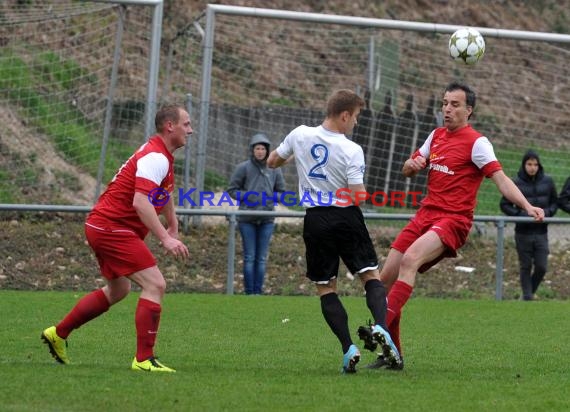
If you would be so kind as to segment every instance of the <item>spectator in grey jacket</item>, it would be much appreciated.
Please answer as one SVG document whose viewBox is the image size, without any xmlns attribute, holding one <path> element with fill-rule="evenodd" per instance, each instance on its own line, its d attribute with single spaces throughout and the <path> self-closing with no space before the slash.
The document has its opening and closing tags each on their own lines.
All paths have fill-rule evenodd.
<svg viewBox="0 0 570 412">
<path fill-rule="evenodd" d="M 257 133 L 250 140 L 250 159 L 239 164 L 232 174 L 228 190 L 229 195 L 240 202 L 239 210 L 250 210 L 269 211 L 274 210 L 274 203 L 285 190 L 284 178 L 280 169 L 267 168 L 266 161 L 270 152 L 270 142 L 265 134 Z M 274 228 L 274 218 L 265 216 L 239 216 L 238 225 L 243 245 L 243 262 L 244 290 L 246 294 L 262 294 L 266 268 L 266 262 L 271 238 Z"/>
<path fill-rule="evenodd" d="M 548 235 L 548 223 L 518 222 L 515 225 L 515 241 L 519 259 L 521 288 L 522 288 L 522 300 L 531 300 L 536 299 L 536 292 L 547 271 L 547 260 L 549 252 Z M 558 198 L 556 189 L 552 178 L 544 173 L 538 154 L 532 150 L 528 150 L 523 157 L 521 167 L 513 181 L 527 199 L 531 205 L 544 209 L 545 217 L 553 217 L 558 207 Z M 507 216 L 527 216 L 526 212 L 503 197 L 500 202 L 501 209 Z"/>
</svg>

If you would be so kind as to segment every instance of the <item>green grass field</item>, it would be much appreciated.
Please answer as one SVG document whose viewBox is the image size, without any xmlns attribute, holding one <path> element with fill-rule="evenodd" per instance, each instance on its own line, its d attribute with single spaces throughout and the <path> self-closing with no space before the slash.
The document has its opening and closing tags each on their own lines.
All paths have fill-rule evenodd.
<svg viewBox="0 0 570 412">
<path fill-rule="evenodd" d="M 361 367 L 376 356 L 365 351 L 357 375 L 340 375 L 341 351 L 337 341 L 323 321 L 318 297 L 242 296 L 188 294 L 169 294 L 165 299 L 156 353 L 164 363 L 178 369 L 178 373 L 166 376 L 133 372 L 129 368 L 135 349 L 134 316 L 137 294 L 133 293 L 103 316 L 77 330 L 70 336 L 68 352 L 73 364 L 67 366 L 55 364 L 39 337 L 43 328 L 52 325 L 68 311 L 80 295 L 72 292 L 36 292 L 0 291 L 0 312 L 2 316 L 0 364 L 0 411 L 269 411 L 564 411 L 570 410 L 568 354 L 570 350 L 569 325 L 570 301 L 521 302 L 517 301 L 412 299 L 404 310 L 403 337 L 406 366 L 405 371 L 367 370 Z M 347 308 L 352 332 L 370 317 L 363 298 L 347 297 L 342 299 Z"/>
</svg>

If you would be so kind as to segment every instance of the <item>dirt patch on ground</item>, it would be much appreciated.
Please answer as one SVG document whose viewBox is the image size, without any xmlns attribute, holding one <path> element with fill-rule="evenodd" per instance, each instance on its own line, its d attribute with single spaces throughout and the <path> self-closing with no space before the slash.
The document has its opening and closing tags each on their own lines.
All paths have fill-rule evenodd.
<svg viewBox="0 0 570 412">
<path fill-rule="evenodd" d="M 13 215 L 0 222 L 0 288 L 27 290 L 70 290 L 87 291 L 104 285 L 104 280 L 99 274 L 94 256 L 85 242 L 82 215 L 46 214 Z M 169 291 L 186 292 L 225 293 L 227 278 L 228 224 L 204 224 L 201 228 L 190 228 L 189 233 L 181 236 L 191 251 L 191 258 L 183 263 L 164 255 L 154 238 L 150 237 L 148 243 L 158 258 L 160 268 L 167 280 Z M 458 298 L 495 298 L 495 239 L 473 233 L 470 240 L 456 259 L 447 259 L 425 274 L 418 275 L 415 296 Z M 304 248 L 300 224 L 279 223 L 274 234 L 267 270 L 266 293 L 281 295 L 314 295 L 314 287 L 305 278 Z M 543 299 L 570 299 L 570 252 L 564 248 L 553 247 L 549 262 L 549 271 L 538 295 Z M 505 267 L 503 289 L 504 299 L 516 299 L 520 296 L 516 253 L 512 241 L 508 239 L 505 254 Z M 370 231 L 382 262 L 385 258 L 391 241 L 399 228 L 371 225 Z M 346 276 L 346 269 L 341 265 L 339 286 L 341 295 L 362 295 L 361 283 Z M 234 287 L 235 293 L 242 293 L 242 269 L 241 242 L 237 234 Z M 471 272 L 461 271 L 458 266 L 473 268 Z"/>
</svg>

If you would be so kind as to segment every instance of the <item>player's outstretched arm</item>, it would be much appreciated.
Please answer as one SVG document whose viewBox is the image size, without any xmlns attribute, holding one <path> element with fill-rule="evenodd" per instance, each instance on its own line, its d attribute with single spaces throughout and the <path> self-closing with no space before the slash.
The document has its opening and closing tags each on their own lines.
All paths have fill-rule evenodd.
<svg viewBox="0 0 570 412">
<path fill-rule="evenodd" d="M 533 217 L 535 221 L 543 221 L 544 217 L 544 210 L 540 208 L 532 206 L 527 200 L 519 189 L 510 178 L 506 176 L 502 169 L 492 174 L 491 178 L 503 196 L 516 205 L 525 210 L 529 217 Z"/>
</svg>

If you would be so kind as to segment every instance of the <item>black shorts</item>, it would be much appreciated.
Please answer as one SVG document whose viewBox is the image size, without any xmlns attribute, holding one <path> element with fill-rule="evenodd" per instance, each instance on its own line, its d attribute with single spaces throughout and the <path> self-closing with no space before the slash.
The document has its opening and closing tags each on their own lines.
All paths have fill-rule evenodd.
<svg viewBox="0 0 570 412">
<path fill-rule="evenodd" d="M 307 209 L 304 221 L 303 236 L 306 248 L 307 276 L 311 281 L 318 283 L 327 283 L 338 276 L 340 257 L 351 273 L 355 274 L 378 268 L 378 259 L 361 211 L 359 207 L 353 206 L 344 208 L 331 206 L 332 207 L 316 207 Z"/>
</svg>

